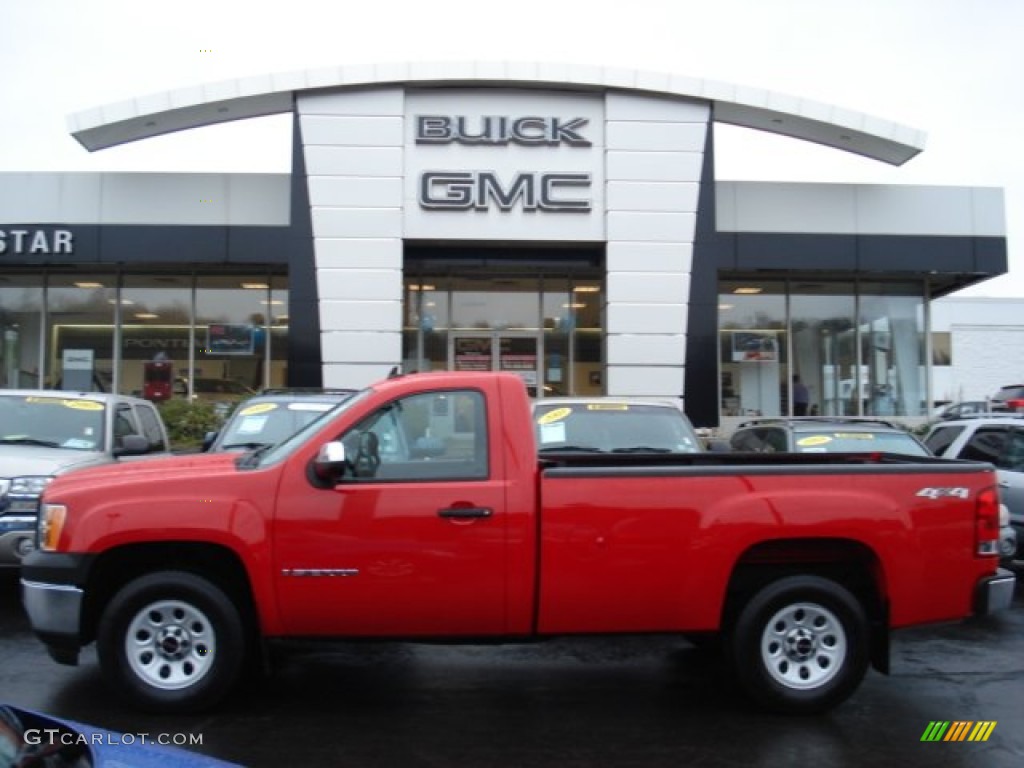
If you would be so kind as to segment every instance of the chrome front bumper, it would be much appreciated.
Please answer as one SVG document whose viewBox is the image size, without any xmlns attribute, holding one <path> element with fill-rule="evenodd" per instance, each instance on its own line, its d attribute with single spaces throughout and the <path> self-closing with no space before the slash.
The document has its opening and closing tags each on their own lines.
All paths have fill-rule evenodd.
<svg viewBox="0 0 1024 768">
<path fill-rule="evenodd" d="M 34 631 L 41 636 L 54 636 L 77 640 L 79 635 L 82 603 L 84 594 L 82 589 L 69 585 L 45 583 L 23 579 L 21 583 L 23 604 Z"/>
</svg>

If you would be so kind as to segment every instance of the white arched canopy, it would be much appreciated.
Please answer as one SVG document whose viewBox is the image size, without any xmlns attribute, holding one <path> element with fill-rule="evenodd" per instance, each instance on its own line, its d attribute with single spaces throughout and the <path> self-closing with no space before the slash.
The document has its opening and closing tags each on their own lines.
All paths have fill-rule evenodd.
<svg viewBox="0 0 1024 768">
<path fill-rule="evenodd" d="M 296 92 L 325 89 L 356 88 L 391 85 L 554 88 L 597 91 L 620 90 L 711 101 L 714 121 L 766 131 L 812 142 L 900 166 L 924 149 L 925 133 L 872 116 L 776 92 L 672 74 L 582 65 L 530 62 L 464 62 L 442 63 L 419 62 L 333 67 L 248 77 L 154 94 L 75 113 L 68 118 L 70 132 L 89 152 L 169 133 L 228 121 L 291 112 Z"/>
</svg>

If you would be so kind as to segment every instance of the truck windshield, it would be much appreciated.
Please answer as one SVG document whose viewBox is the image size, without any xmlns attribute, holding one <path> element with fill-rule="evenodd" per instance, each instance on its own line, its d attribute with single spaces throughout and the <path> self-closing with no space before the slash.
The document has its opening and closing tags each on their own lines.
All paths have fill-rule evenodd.
<svg viewBox="0 0 1024 768">
<path fill-rule="evenodd" d="M 238 466 L 267 466 L 283 460 L 289 456 L 300 446 L 305 443 L 309 436 L 324 426 L 325 419 L 318 418 L 310 422 L 286 439 L 271 448 L 243 455 Z M 356 393 L 336 406 L 331 411 L 331 419 L 347 410 L 369 395 L 373 390 L 369 388 Z"/>
<path fill-rule="evenodd" d="M 0 396 L 0 445 L 30 445 L 88 451 L 102 450 L 104 443 L 105 405 L 97 401 L 68 397 L 20 394 Z"/>
</svg>

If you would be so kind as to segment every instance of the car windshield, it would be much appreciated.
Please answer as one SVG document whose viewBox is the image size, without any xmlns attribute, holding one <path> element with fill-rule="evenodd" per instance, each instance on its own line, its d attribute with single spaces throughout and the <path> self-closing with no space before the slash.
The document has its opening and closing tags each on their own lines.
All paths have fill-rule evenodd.
<svg viewBox="0 0 1024 768">
<path fill-rule="evenodd" d="M 884 452 L 920 456 L 929 456 L 929 452 L 918 440 L 908 433 L 896 432 L 874 432 L 854 429 L 801 431 L 794 435 L 795 451 L 808 453 L 815 452 L 839 453 L 856 452 Z"/>
<path fill-rule="evenodd" d="M 289 437 L 271 448 L 244 457 L 247 461 L 238 466 L 264 466 L 273 464 L 286 458 L 307 440 L 311 434 L 321 428 L 322 424 L 320 418 L 310 422 Z M 367 397 L 373 390 L 368 388 L 360 391 L 344 400 L 331 410 L 331 418 L 351 408 Z"/>
<path fill-rule="evenodd" d="M 290 402 L 262 400 L 258 398 L 247 402 L 238 409 L 225 427 L 217 445 L 220 450 L 233 450 L 250 449 L 279 443 L 323 415 L 339 403 L 337 398 L 328 401 L 307 399 Z"/>
<path fill-rule="evenodd" d="M 673 453 L 696 453 L 701 451 L 701 443 L 683 413 L 674 407 L 617 402 L 603 403 L 592 402 L 576 403 L 539 403 L 534 406 L 534 428 L 539 451 L 574 450 L 609 452 L 647 451 Z"/>
<path fill-rule="evenodd" d="M 104 442 L 105 404 L 96 401 L 71 397 L 35 395 L 0 395 L 0 445 L 31 445 L 89 451 L 102 450 Z"/>
</svg>

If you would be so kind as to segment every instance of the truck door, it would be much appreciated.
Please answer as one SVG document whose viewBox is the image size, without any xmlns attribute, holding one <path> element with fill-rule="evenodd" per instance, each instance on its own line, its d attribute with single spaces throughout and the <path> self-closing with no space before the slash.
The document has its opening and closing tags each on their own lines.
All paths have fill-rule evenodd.
<svg viewBox="0 0 1024 768">
<path fill-rule="evenodd" d="M 339 437 L 345 445 L 349 468 L 341 482 L 332 489 L 314 489 L 306 478 L 284 482 L 275 524 L 277 580 L 280 609 L 290 633 L 311 635 L 416 636 L 494 634 L 505 630 L 505 489 L 492 445 L 501 445 L 488 431 L 484 394 L 473 390 L 447 390 L 414 394 L 387 404 Z"/>
</svg>

